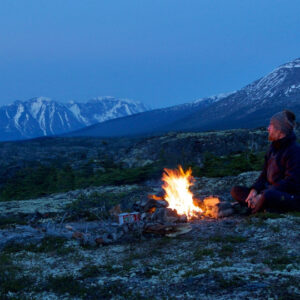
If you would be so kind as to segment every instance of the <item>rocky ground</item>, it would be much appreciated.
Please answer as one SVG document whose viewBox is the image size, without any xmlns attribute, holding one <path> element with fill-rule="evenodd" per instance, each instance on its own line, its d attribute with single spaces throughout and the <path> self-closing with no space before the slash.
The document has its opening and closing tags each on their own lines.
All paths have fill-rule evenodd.
<svg viewBox="0 0 300 300">
<path fill-rule="evenodd" d="M 156 194 L 160 192 L 160 182 L 149 182 L 144 185 L 133 185 L 113 187 L 98 187 L 58 194 L 39 199 L 20 201 L 0 202 L 0 299 L 192 299 L 300 299 L 299 281 L 300 277 L 300 239 L 299 235 L 300 217 L 297 213 L 281 214 L 263 213 L 250 216 L 237 211 L 234 215 L 220 219 L 202 218 L 191 222 L 192 230 L 185 234 L 171 238 L 152 234 L 142 234 L 133 230 L 120 239 L 99 242 L 94 244 L 84 243 L 80 233 L 86 236 L 103 231 L 107 226 L 118 227 L 110 221 L 107 211 L 108 206 L 120 203 L 122 210 L 129 210 L 133 203 L 150 193 Z M 235 177 L 213 178 L 198 178 L 193 188 L 194 194 L 200 198 L 211 194 L 220 196 L 230 202 L 229 190 L 233 184 L 251 184 L 257 176 L 258 172 L 248 172 Z M 56 230 L 66 235 L 45 234 Z"/>
</svg>

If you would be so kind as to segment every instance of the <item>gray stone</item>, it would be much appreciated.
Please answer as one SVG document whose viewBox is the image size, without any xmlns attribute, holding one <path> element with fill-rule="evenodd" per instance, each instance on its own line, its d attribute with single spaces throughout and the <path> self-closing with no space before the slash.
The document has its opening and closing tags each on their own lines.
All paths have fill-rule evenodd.
<svg viewBox="0 0 300 300">
<path fill-rule="evenodd" d="M 167 213 L 165 208 L 157 208 L 153 214 L 151 216 L 151 221 L 155 221 L 159 223 L 165 223 L 166 221 L 166 213 Z"/>
</svg>

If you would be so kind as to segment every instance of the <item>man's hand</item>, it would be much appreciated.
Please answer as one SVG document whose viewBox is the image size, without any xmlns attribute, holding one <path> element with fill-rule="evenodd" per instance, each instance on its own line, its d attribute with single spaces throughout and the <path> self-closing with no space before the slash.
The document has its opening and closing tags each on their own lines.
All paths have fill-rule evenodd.
<svg viewBox="0 0 300 300">
<path fill-rule="evenodd" d="M 251 189 L 251 190 L 246 200 L 245 201 L 247 204 L 250 209 L 251 207 L 251 202 L 252 198 L 256 197 L 257 195 L 257 191 L 255 189 Z"/>
<path fill-rule="evenodd" d="M 252 213 L 256 213 L 256 212 L 260 211 L 264 203 L 264 198 L 262 194 L 260 194 L 254 197 L 250 200 L 251 204 L 250 206 L 252 209 Z"/>
</svg>

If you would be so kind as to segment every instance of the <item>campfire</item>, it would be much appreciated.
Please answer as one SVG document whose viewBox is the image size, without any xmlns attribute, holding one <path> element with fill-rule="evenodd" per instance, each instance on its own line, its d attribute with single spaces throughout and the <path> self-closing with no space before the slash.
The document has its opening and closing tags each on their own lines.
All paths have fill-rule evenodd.
<svg viewBox="0 0 300 300">
<path fill-rule="evenodd" d="M 164 169 L 162 180 L 163 181 L 161 193 L 142 198 L 133 205 L 133 212 L 122 212 L 119 204 L 109 212 L 119 221 L 112 226 L 107 227 L 107 231 L 102 236 L 95 239 L 96 244 L 108 244 L 123 238 L 130 237 L 132 232 L 134 236 L 150 235 L 160 235 L 172 237 L 186 233 L 192 230 L 192 222 L 198 220 L 208 218 L 219 218 L 229 216 L 234 212 L 230 202 L 222 200 L 218 197 L 204 197 L 204 200 L 198 199 L 192 193 L 191 188 L 196 181 L 193 177 L 191 167 L 185 172 L 180 165 L 177 169 Z M 73 238 L 79 238 L 85 242 L 89 238 L 81 232 L 79 236 L 74 233 Z"/>
<path fill-rule="evenodd" d="M 220 216 L 220 205 L 221 201 L 215 197 L 210 197 L 203 200 L 197 199 L 195 197 L 190 189 L 195 181 L 191 168 L 185 171 L 180 165 L 177 169 L 169 169 L 165 168 L 162 177 L 163 184 L 162 185 L 163 193 L 158 195 L 149 195 L 147 199 L 143 199 L 135 203 L 134 208 L 136 212 L 131 214 L 131 220 L 135 219 L 137 213 L 138 215 L 139 223 L 143 223 L 143 232 L 162 234 L 172 236 L 187 232 L 191 230 L 191 226 L 190 221 L 210 216 L 215 218 Z M 122 215 L 122 218 L 129 216 Z"/>
<path fill-rule="evenodd" d="M 203 212 L 201 208 L 195 205 L 193 193 L 190 191 L 190 187 L 193 185 L 194 179 L 192 176 L 192 172 L 191 167 L 185 172 L 181 166 L 179 166 L 178 169 L 173 169 L 175 170 L 165 168 L 162 179 L 164 183 L 162 187 L 165 191 L 165 195 L 163 198 L 169 203 L 168 207 L 176 211 L 178 215 L 185 215 L 189 219 L 198 215 Z M 155 196 L 154 199 L 158 199 Z"/>
</svg>

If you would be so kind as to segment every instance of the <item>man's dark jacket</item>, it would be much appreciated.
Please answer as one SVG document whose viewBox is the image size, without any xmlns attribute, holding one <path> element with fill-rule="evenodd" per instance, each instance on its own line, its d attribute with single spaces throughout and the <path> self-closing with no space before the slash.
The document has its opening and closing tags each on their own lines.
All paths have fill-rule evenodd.
<svg viewBox="0 0 300 300">
<path fill-rule="evenodd" d="M 259 177 L 255 183 L 252 187 L 260 193 L 262 191 L 268 189 L 273 189 L 284 192 L 294 195 L 300 195 L 300 146 L 296 142 L 296 137 L 294 133 L 292 133 L 287 136 L 279 140 L 272 142 L 268 151 L 265 157 L 265 161 L 263 169 Z"/>
</svg>

